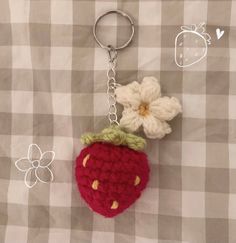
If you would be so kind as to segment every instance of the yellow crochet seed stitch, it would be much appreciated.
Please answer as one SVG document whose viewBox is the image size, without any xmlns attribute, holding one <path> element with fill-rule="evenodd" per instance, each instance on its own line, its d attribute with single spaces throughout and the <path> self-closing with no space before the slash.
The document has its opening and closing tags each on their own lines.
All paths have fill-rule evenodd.
<svg viewBox="0 0 236 243">
<path fill-rule="evenodd" d="M 94 180 L 92 184 L 92 188 L 95 190 L 97 190 L 99 185 L 99 181 L 98 180 Z"/>
<path fill-rule="evenodd" d="M 117 201 L 113 201 L 111 208 L 112 209 L 117 209 L 119 207 L 119 203 Z"/>
<path fill-rule="evenodd" d="M 83 160 L 83 167 L 87 167 L 86 166 L 88 159 L 89 161 L 90 155 L 89 153 L 88 156 L 87 154 Z"/>
<path fill-rule="evenodd" d="M 139 183 L 140 185 L 140 182 L 141 180 L 139 176 L 136 176 L 134 184 L 136 187 Z"/>
</svg>

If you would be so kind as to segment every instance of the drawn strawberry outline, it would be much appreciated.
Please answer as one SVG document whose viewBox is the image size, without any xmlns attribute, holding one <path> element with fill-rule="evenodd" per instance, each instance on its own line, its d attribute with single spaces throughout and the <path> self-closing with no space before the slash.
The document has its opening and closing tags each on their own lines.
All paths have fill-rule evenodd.
<svg viewBox="0 0 236 243">
<path fill-rule="evenodd" d="M 181 26 L 181 30 L 183 30 L 179 33 L 178 34 L 175 39 L 175 62 L 177 66 L 182 67 L 187 67 L 195 64 L 199 62 L 207 55 L 208 45 L 212 44 L 211 43 L 211 37 L 208 33 L 204 32 L 206 31 L 205 27 L 205 23 L 201 23 L 198 25 L 194 24 L 189 26 Z M 189 33 L 194 34 L 198 37 L 200 37 L 204 42 L 204 51 L 202 55 L 193 62 L 190 63 L 185 65 L 186 64 L 180 64 L 178 60 L 177 59 L 177 50 L 181 43 L 178 46 L 178 43 L 181 35 L 182 36 L 186 34 L 186 33 L 189 34 Z M 182 56 L 183 58 L 183 53 Z"/>
</svg>

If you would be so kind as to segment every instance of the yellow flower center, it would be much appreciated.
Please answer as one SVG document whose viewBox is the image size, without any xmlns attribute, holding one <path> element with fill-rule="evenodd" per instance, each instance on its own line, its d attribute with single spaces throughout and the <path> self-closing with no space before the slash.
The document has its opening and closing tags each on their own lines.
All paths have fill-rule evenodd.
<svg viewBox="0 0 236 243">
<path fill-rule="evenodd" d="M 149 115 L 150 111 L 149 113 L 149 105 L 146 103 L 141 103 L 138 110 L 139 111 L 139 115 L 144 116 L 145 116 Z"/>
</svg>

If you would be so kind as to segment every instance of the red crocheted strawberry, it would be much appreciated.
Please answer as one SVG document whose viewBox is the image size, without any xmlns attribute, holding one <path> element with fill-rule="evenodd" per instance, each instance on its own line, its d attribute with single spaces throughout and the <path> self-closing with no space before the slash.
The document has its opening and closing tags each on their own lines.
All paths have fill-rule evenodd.
<svg viewBox="0 0 236 243">
<path fill-rule="evenodd" d="M 76 179 L 80 193 L 92 210 L 107 217 L 112 217 L 122 212 L 137 200 L 141 194 L 141 191 L 145 188 L 149 177 L 149 169 L 147 157 L 145 153 L 141 151 L 145 144 L 145 140 L 132 134 L 126 133 L 122 131 L 117 127 L 111 127 L 106 129 L 105 129 L 99 134 L 87 134 L 82 137 L 82 143 L 89 145 L 83 149 L 76 160 Z"/>
</svg>

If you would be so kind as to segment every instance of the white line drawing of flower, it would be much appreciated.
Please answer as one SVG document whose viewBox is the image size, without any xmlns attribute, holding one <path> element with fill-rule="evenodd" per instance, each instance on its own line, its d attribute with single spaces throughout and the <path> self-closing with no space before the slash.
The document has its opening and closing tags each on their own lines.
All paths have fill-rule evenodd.
<svg viewBox="0 0 236 243">
<path fill-rule="evenodd" d="M 48 183 L 52 181 L 53 181 L 54 177 L 52 172 L 50 168 L 49 167 L 54 160 L 55 156 L 55 152 L 53 151 L 48 151 L 42 152 L 40 148 L 37 144 L 30 144 L 28 148 L 28 150 L 27 157 L 23 157 L 15 161 L 15 165 L 18 170 L 25 173 L 24 180 L 25 185 L 29 188 L 30 188 L 34 187 L 37 183 L 38 181 L 44 183 Z"/>
</svg>

